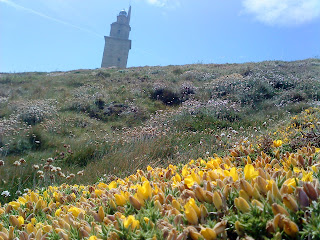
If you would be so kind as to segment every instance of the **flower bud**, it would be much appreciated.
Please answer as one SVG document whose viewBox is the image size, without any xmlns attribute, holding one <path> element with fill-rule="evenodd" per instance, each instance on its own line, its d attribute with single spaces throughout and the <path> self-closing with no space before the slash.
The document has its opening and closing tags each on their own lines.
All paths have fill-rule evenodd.
<svg viewBox="0 0 320 240">
<path fill-rule="evenodd" d="M 294 212 L 297 212 L 298 210 L 298 205 L 297 203 L 291 195 L 285 194 L 283 197 L 283 202 L 285 206 L 289 209 Z"/>
<path fill-rule="evenodd" d="M 277 213 L 273 220 L 273 225 L 275 229 L 280 228 L 282 231 L 284 223 L 283 221 L 284 217 L 284 215 L 283 215 L 279 213 L 278 215 Z"/>
<path fill-rule="evenodd" d="M 259 200 L 253 199 L 251 203 L 252 203 L 252 205 L 257 207 L 262 210 L 263 210 L 264 207 L 263 202 L 262 204 Z"/>
<path fill-rule="evenodd" d="M 235 223 L 235 227 L 236 231 L 239 236 L 243 236 L 244 234 L 244 226 L 237 220 Z"/>
<path fill-rule="evenodd" d="M 9 228 L 9 232 L 8 236 L 9 234 L 8 238 L 9 240 L 14 239 L 14 229 L 16 229 L 12 226 L 10 226 Z"/>
<path fill-rule="evenodd" d="M 278 213 L 283 214 L 287 216 L 289 216 L 289 214 L 281 205 L 274 203 L 272 205 L 272 210 L 274 215 L 277 215 Z"/>
<path fill-rule="evenodd" d="M 104 210 L 102 206 L 100 206 L 98 212 L 98 214 L 100 221 L 98 222 L 102 222 L 105 216 Z"/>
<path fill-rule="evenodd" d="M 274 198 L 279 200 L 280 202 L 282 199 L 282 198 L 279 190 L 275 181 L 274 183 L 273 181 L 272 186 L 272 194 Z"/>
<path fill-rule="evenodd" d="M 22 240 L 28 240 L 29 238 L 27 233 L 23 231 L 22 230 L 19 234 L 19 239 Z"/>
<path fill-rule="evenodd" d="M 215 225 L 213 229 L 217 235 L 218 235 L 225 231 L 227 223 L 227 222 L 228 221 L 224 220 L 220 222 Z"/>
<path fill-rule="evenodd" d="M 13 215 L 9 216 L 9 222 L 11 226 L 19 228 L 20 226 L 20 221 L 19 223 L 18 218 Z"/>
<path fill-rule="evenodd" d="M 253 195 L 253 189 L 251 185 L 244 179 L 241 179 L 240 182 L 240 187 L 246 192 L 249 197 L 252 197 Z"/>
<path fill-rule="evenodd" d="M 159 210 L 161 213 L 162 209 L 162 206 L 160 202 L 158 201 L 160 200 L 156 200 L 154 203 L 155 208 Z"/>
<path fill-rule="evenodd" d="M 246 200 L 244 198 L 240 197 L 239 198 L 235 198 L 234 202 L 237 209 L 244 213 L 247 212 L 251 211 L 250 210 L 250 206 Z"/>
<path fill-rule="evenodd" d="M 231 191 L 231 188 L 229 184 L 227 185 L 223 188 L 223 195 L 225 199 L 228 199 L 229 195 Z"/>
<path fill-rule="evenodd" d="M 266 195 L 268 191 L 266 187 L 267 185 L 267 183 L 265 179 L 260 176 L 259 175 L 256 179 L 256 184 L 257 182 L 258 189 L 262 194 Z"/>
<path fill-rule="evenodd" d="M 205 195 L 206 202 L 212 204 L 213 202 L 213 193 L 209 191 L 207 191 L 206 190 Z"/>
<path fill-rule="evenodd" d="M 318 194 L 316 190 L 312 184 L 308 182 L 306 182 L 303 184 L 303 188 L 306 193 L 310 199 L 316 201 L 318 198 Z"/>
<path fill-rule="evenodd" d="M 266 199 L 269 204 L 272 204 L 274 201 L 274 199 L 271 191 L 268 191 Z"/>
<path fill-rule="evenodd" d="M 215 240 L 217 238 L 217 234 L 216 233 L 213 229 L 209 228 L 202 228 L 200 232 L 201 234 L 205 239 L 206 240 Z"/>
<path fill-rule="evenodd" d="M 138 199 L 137 199 L 133 196 L 130 195 L 129 198 L 129 200 L 131 204 L 135 209 L 140 210 L 141 208 L 141 204 Z"/>
<path fill-rule="evenodd" d="M 253 189 L 253 194 L 252 194 L 254 198 L 258 200 L 262 198 L 262 197 L 259 192 L 257 185 L 256 183 Z"/>
<path fill-rule="evenodd" d="M 283 229 L 286 234 L 293 238 L 295 238 L 297 235 L 299 231 L 299 229 L 297 225 L 297 224 L 292 221 L 288 219 L 285 219 L 284 222 L 284 227 Z"/>
<path fill-rule="evenodd" d="M 276 232 L 275 229 L 273 222 L 274 221 L 268 221 L 266 225 L 266 229 L 267 233 L 271 235 L 275 233 Z"/>
<path fill-rule="evenodd" d="M 193 208 L 193 207 L 189 205 L 185 207 L 185 215 L 187 220 L 190 224 L 194 225 L 198 224 L 198 217 L 196 212 Z"/>
<path fill-rule="evenodd" d="M 309 199 L 307 195 L 303 189 L 302 187 L 297 187 L 296 190 L 297 200 L 301 208 L 304 209 L 309 206 Z"/>
<path fill-rule="evenodd" d="M 190 236 L 192 240 L 197 240 L 203 237 L 196 229 L 197 228 L 195 228 L 191 226 L 188 227 L 189 232 L 189 236 Z"/>
<path fill-rule="evenodd" d="M 243 198 L 247 201 L 249 201 L 250 200 L 248 195 L 242 188 L 239 192 L 239 196 Z"/>
<path fill-rule="evenodd" d="M 196 186 L 195 191 L 196 198 L 201 202 L 205 202 L 205 199 L 204 194 L 205 194 L 202 188 L 198 186 Z"/>
<path fill-rule="evenodd" d="M 201 219 L 205 220 L 204 219 L 208 216 L 208 211 L 206 207 L 202 204 L 200 206 L 201 215 Z"/>
</svg>

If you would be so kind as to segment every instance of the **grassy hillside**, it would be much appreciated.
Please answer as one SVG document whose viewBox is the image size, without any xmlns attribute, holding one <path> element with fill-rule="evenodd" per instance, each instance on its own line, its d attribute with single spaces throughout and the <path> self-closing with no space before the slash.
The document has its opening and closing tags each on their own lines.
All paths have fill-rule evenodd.
<svg viewBox="0 0 320 240">
<path fill-rule="evenodd" d="M 267 239 L 319 239 L 320 151 L 320 59 L 309 59 L 301 61 L 289 62 L 271 61 L 258 63 L 194 65 L 132 68 L 122 70 L 112 69 L 81 70 L 66 72 L 0 74 L 0 202 L 0 239 L 107 239 L 180 239 Z"/>
<path fill-rule="evenodd" d="M 147 166 L 165 166 L 185 162 L 191 159 L 225 153 L 242 140 L 255 141 L 260 137 L 268 138 L 268 134 L 292 116 L 311 106 L 318 104 L 320 99 L 320 59 L 310 59 L 302 61 L 288 62 L 272 61 L 257 63 L 235 64 L 205 64 L 159 67 L 139 67 L 122 70 L 114 69 L 77 70 L 68 72 L 0 74 L 0 155 L 5 164 L 2 168 L 0 190 L 11 190 L 11 198 L 15 198 L 23 189 L 62 183 L 66 181 L 70 183 L 94 183 L 101 177 L 125 176 Z M 44 168 L 48 158 L 53 158 L 54 172 Z M 288 145 L 293 149 L 300 147 Z M 2 196 L 1 201 L 6 201 Z"/>
</svg>

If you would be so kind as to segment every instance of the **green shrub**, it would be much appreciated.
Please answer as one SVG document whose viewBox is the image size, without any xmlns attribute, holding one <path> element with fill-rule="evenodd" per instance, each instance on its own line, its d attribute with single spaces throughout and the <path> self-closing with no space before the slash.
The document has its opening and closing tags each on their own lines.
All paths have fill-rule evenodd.
<svg viewBox="0 0 320 240">
<path fill-rule="evenodd" d="M 178 68 L 176 68 L 171 72 L 176 75 L 180 75 L 184 72 L 183 71 L 182 69 L 177 67 Z"/>
<path fill-rule="evenodd" d="M 181 104 L 182 103 L 181 94 L 174 91 L 168 88 L 167 88 L 163 87 L 165 88 L 160 88 L 154 89 L 151 93 L 150 97 L 154 100 L 159 100 L 165 104 L 170 106 L 175 105 Z"/>
</svg>

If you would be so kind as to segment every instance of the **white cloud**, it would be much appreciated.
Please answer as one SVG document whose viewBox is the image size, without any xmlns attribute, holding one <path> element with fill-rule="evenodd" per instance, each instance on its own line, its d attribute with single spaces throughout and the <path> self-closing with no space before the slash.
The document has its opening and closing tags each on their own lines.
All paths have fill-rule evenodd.
<svg viewBox="0 0 320 240">
<path fill-rule="evenodd" d="M 166 5 L 167 4 L 167 0 L 147 0 L 147 1 L 149 4 L 158 6 L 162 7 Z"/>
<path fill-rule="evenodd" d="M 142 0 L 149 4 L 158 7 L 175 8 L 180 6 L 180 0 Z M 140 0 L 136 0 L 138 1 Z"/>
<path fill-rule="evenodd" d="M 256 19 L 264 23 L 271 25 L 291 26 L 295 25 L 299 25 L 313 20 L 320 17 L 320 0 L 243 0 L 242 4 L 243 4 L 246 12 L 255 15 Z"/>
</svg>

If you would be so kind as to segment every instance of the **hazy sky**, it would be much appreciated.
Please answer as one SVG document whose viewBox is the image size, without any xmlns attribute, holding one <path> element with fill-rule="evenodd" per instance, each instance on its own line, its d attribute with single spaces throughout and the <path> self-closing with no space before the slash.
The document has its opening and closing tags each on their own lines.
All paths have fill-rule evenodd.
<svg viewBox="0 0 320 240">
<path fill-rule="evenodd" d="M 132 48 L 129 53 L 128 67 L 134 66 L 175 65 L 198 63 L 227 63 L 272 60 L 294 60 L 320 56 L 320 0 L 130 0 L 0 0 L 0 72 L 49 71 L 100 68 L 104 46 L 104 36 L 109 34 L 111 23 L 115 21 L 119 11 L 132 5 L 131 29 L 130 38 L 132 42 Z"/>
</svg>

